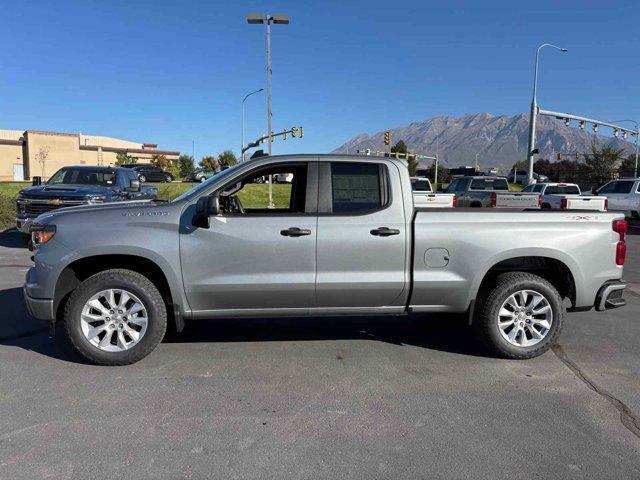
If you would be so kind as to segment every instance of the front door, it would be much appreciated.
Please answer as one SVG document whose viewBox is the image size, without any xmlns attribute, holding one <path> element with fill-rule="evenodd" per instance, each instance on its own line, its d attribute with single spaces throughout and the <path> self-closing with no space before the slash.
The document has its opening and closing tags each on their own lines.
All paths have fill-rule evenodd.
<svg viewBox="0 0 640 480">
<path fill-rule="evenodd" d="M 339 313 L 343 308 L 347 311 L 364 313 L 395 309 L 401 310 L 406 301 L 407 269 L 407 235 L 400 175 L 396 166 L 391 163 L 361 162 L 323 162 L 319 169 L 320 184 L 319 197 L 316 297 L 319 308 Z M 396 193 L 395 197 L 390 196 L 392 191 Z"/>
<path fill-rule="evenodd" d="M 615 211 L 625 211 L 630 210 L 632 206 L 630 205 L 629 198 L 632 188 L 634 184 L 634 180 L 614 180 L 604 185 L 598 192 L 599 195 L 607 196 L 608 209 Z"/>
<path fill-rule="evenodd" d="M 189 303 L 196 316 L 234 315 L 305 314 L 315 303 L 317 204 L 317 166 L 315 162 L 301 162 L 288 165 L 280 164 L 274 169 L 260 168 L 239 178 L 233 178 L 216 192 L 219 196 L 221 213 L 210 218 L 210 229 L 190 227 L 187 223 L 194 210 L 186 211 L 180 243 L 180 251 L 184 284 Z M 268 185 L 255 183 L 256 179 L 264 175 L 279 173 L 283 169 L 295 176 L 291 184 L 273 185 L 274 209 L 269 206 Z"/>
</svg>

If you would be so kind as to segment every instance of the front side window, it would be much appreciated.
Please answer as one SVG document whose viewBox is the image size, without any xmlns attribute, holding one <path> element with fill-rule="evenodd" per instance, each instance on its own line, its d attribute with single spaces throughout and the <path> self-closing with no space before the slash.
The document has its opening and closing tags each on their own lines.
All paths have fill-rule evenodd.
<svg viewBox="0 0 640 480">
<path fill-rule="evenodd" d="M 308 168 L 307 164 L 298 164 L 296 165 L 280 165 L 252 172 L 224 186 L 218 193 L 221 213 L 229 215 L 258 214 L 305 214 L 307 177 Z M 269 206 L 268 183 L 269 175 L 272 179 L 273 201 L 273 206 Z"/>
<path fill-rule="evenodd" d="M 627 194 L 631 192 L 634 183 L 635 182 L 631 180 L 629 181 L 623 180 L 625 181 L 620 181 L 616 182 L 616 184 L 615 189 L 613 193 Z"/>
<path fill-rule="evenodd" d="M 381 177 L 381 171 L 383 167 L 377 164 L 365 163 L 331 163 L 331 179 L 332 213 L 346 213 L 359 214 L 374 211 L 384 207 L 383 194 L 383 183 Z"/>
<path fill-rule="evenodd" d="M 599 194 L 603 194 L 614 193 L 616 186 L 617 181 L 612 181 L 602 186 L 598 191 Z"/>
</svg>

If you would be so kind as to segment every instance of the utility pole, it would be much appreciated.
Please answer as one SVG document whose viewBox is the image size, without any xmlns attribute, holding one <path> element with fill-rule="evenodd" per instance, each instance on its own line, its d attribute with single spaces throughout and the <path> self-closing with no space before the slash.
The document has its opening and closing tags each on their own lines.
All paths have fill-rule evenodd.
<svg viewBox="0 0 640 480">
<path fill-rule="evenodd" d="M 241 157 L 241 161 L 244 162 L 245 158 L 244 150 L 245 144 L 244 137 L 245 139 L 245 112 L 244 105 L 247 98 L 254 94 L 259 93 L 265 89 L 261 88 L 251 92 L 246 95 L 245 96 L 242 101 L 242 130 L 241 151 L 240 149 Z"/>
<path fill-rule="evenodd" d="M 270 157 L 272 153 L 272 111 L 271 107 L 272 93 L 272 79 L 271 56 L 271 30 L 270 28 L 271 24 L 290 24 L 289 17 L 283 14 L 273 15 L 264 15 L 257 13 L 247 15 L 247 22 L 250 24 L 266 24 L 266 49 L 267 63 L 266 67 L 267 85 L 267 121 L 268 153 Z M 272 183 L 272 175 L 268 175 L 269 193 L 269 208 L 274 208 Z"/>
<path fill-rule="evenodd" d="M 532 183 L 533 177 L 533 151 L 535 148 L 536 124 L 536 118 L 538 113 L 537 96 L 537 88 L 538 70 L 540 51 L 545 47 L 551 47 L 561 51 L 561 52 L 566 53 L 568 49 L 551 44 L 546 43 L 539 46 L 536 52 L 534 72 L 533 91 L 530 115 L 530 124 L 527 155 L 528 165 L 528 184 Z"/>
</svg>

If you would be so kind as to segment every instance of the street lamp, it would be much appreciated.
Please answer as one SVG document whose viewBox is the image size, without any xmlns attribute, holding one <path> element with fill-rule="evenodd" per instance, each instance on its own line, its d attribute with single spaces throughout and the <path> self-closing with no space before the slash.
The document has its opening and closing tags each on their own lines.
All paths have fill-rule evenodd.
<svg viewBox="0 0 640 480">
<path fill-rule="evenodd" d="M 536 122 L 537 110 L 537 88 L 538 68 L 540 52 L 544 47 L 551 47 L 561 51 L 561 52 L 565 53 L 569 50 L 549 43 L 544 43 L 538 47 L 536 52 L 534 73 L 533 90 L 530 118 L 530 125 L 528 145 L 527 156 L 529 164 L 528 167 L 528 184 L 532 183 L 533 175 L 533 151 L 535 148 Z"/>
<path fill-rule="evenodd" d="M 269 15 L 264 15 L 260 13 L 252 13 L 247 15 L 247 22 L 250 24 L 266 24 L 266 48 L 267 62 L 266 66 L 267 88 L 267 125 L 268 147 L 268 154 L 271 155 L 272 151 L 272 130 L 271 126 L 272 116 L 271 106 L 272 90 L 271 79 L 272 75 L 271 62 L 271 42 L 270 37 L 271 23 L 285 25 L 290 23 L 289 17 L 283 14 Z M 273 209 L 272 178 L 270 174 L 269 179 L 269 207 Z"/>
<path fill-rule="evenodd" d="M 258 93 L 264 90 L 264 87 L 259 89 L 251 92 L 246 95 L 245 96 L 242 101 L 242 137 L 240 153 L 241 153 L 241 159 L 243 163 L 245 160 L 244 148 L 245 144 L 244 137 L 245 139 L 245 114 L 244 105 L 247 98 L 254 94 Z"/>
<path fill-rule="evenodd" d="M 635 135 L 636 139 L 635 144 L 635 159 L 634 178 L 638 178 L 638 168 L 639 146 L 640 126 L 637 121 L 628 119 L 623 120 L 617 120 L 610 123 L 629 122 L 635 124 L 636 130 Z"/>
</svg>

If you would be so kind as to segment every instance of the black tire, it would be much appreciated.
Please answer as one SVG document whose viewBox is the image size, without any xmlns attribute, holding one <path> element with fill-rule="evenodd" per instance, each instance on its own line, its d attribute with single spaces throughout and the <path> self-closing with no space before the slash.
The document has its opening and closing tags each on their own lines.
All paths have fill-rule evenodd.
<svg viewBox="0 0 640 480">
<path fill-rule="evenodd" d="M 545 210 L 549 210 L 551 209 L 551 205 L 547 203 L 543 203 L 541 206 L 541 209 Z"/>
<path fill-rule="evenodd" d="M 165 182 L 167 183 L 171 183 L 173 181 L 173 177 L 170 175 L 166 175 L 165 178 Z"/>
<path fill-rule="evenodd" d="M 94 364 L 112 366 L 128 365 L 137 362 L 152 352 L 162 340 L 167 328 L 167 316 L 165 303 L 156 286 L 147 278 L 139 273 L 124 269 L 112 269 L 97 273 L 82 282 L 70 296 L 65 306 L 64 317 L 66 333 L 75 350 L 83 357 Z M 140 341 L 128 350 L 117 352 L 106 352 L 91 344 L 85 337 L 82 331 L 80 319 L 83 307 L 89 298 L 100 291 L 109 288 L 122 288 L 136 295 L 144 304 L 147 309 L 148 320 L 147 331 Z"/>
<path fill-rule="evenodd" d="M 146 183 L 146 177 L 143 175 L 139 175 L 139 181 L 142 183 Z"/>
<path fill-rule="evenodd" d="M 522 272 L 508 272 L 498 276 L 495 283 L 484 291 L 479 293 L 474 326 L 482 341 L 491 352 L 499 357 L 513 359 L 526 359 L 538 356 L 545 352 L 554 345 L 562 329 L 564 311 L 561 298 L 555 287 L 545 279 L 533 274 Z M 544 338 L 538 343 L 529 347 L 512 345 L 501 334 L 498 325 L 498 313 L 504 301 L 511 295 L 521 290 L 533 290 L 541 294 L 549 303 L 553 316 L 550 329 Z"/>
<path fill-rule="evenodd" d="M 207 179 L 207 178 L 203 176 L 204 177 L 201 177 L 199 181 L 201 182 L 199 183 L 204 183 Z"/>
</svg>

